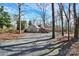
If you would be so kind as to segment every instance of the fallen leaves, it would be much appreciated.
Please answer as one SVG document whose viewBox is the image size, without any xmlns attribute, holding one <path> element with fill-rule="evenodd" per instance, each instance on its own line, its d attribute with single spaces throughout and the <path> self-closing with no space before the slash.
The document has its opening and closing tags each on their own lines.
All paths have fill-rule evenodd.
<svg viewBox="0 0 79 59">
<path fill-rule="evenodd" d="M 15 39 L 21 36 L 22 36 L 22 34 L 10 33 L 2 33 L 4 34 L 0 34 L 0 40 L 8 40 Z"/>
</svg>

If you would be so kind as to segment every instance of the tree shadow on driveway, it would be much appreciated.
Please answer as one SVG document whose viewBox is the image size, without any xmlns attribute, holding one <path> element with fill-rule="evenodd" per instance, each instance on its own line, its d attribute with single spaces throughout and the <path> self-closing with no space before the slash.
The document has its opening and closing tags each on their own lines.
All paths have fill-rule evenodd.
<svg viewBox="0 0 79 59">
<path fill-rule="evenodd" d="M 68 56 L 66 55 L 70 52 L 70 48 L 72 45 L 73 44 L 77 41 L 75 38 L 70 38 L 72 39 L 68 41 L 62 45 L 60 51 L 59 49 L 59 53 L 54 56 Z"/>
<path fill-rule="evenodd" d="M 37 45 L 37 47 L 34 46 L 26 46 L 25 44 L 30 44 L 30 43 L 37 43 L 37 42 L 49 41 L 49 40 L 54 40 L 50 38 L 49 39 L 37 40 L 36 41 L 27 42 L 27 43 L 13 44 L 13 45 L 5 45 L 5 46 L 0 46 L 0 49 L 2 49 L 2 50 L 6 50 L 7 52 L 10 51 L 10 52 L 14 52 L 15 51 L 16 53 L 14 53 L 7 56 L 20 56 L 20 55 L 23 55 L 26 54 L 26 55 L 32 53 L 32 52 L 36 52 L 36 51 L 42 51 L 42 50 L 48 49 L 49 50 L 49 52 L 47 52 L 40 55 L 40 56 L 44 56 L 47 55 L 52 52 L 56 49 L 60 48 L 59 53 L 57 55 L 54 56 L 65 56 L 67 54 L 68 50 L 67 49 L 69 49 L 71 45 L 70 41 L 66 40 L 61 42 L 56 42 L 57 43 L 51 44 L 51 43 L 49 43 L 45 45 L 41 45 L 42 47 L 40 47 L 40 45 Z M 14 48 L 15 47 L 15 48 L 26 48 L 24 50 L 13 50 L 12 48 Z M 55 45 L 61 44 L 61 45 L 54 47 Z M 25 45 L 25 46 L 20 46 L 20 45 Z M 16 51 L 19 51 L 19 52 L 16 52 Z M 9 48 L 11 48 L 10 50 Z M 6 48 L 8 48 L 6 49 Z M 16 47 L 15 46 L 16 46 Z M 19 46 L 19 47 L 18 47 Z"/>
</svg>

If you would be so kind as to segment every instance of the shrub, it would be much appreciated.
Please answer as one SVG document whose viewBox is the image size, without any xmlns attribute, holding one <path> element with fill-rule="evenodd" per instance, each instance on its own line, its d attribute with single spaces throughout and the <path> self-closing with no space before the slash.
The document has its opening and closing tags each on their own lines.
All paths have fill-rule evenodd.
<svg viewBox="0 0 79 59">
<path fill-rule="evenodd" d="M 13 29 L 10 29 L 6 31 L 9 33 L 15 33 L 17 31 Z"/>
<path fill-rule="evenodd" d="M 0 27 L 0 34 L 5 33 L 14 33 L 18 32 L 14 29 L 7 29 L 9 28 L 5 29 L 1 29 Z"/>
<path fill-rule="evenodd" d="M 0 34 L 4 33 L 5 31 L 4 30 L 0 28 Z"/>
<path fill-rule="evenodd" d="M 24 30 L 27 26 L 27 22 L 25 21 L 21 21 L 21 30 Z M 19 25 L 20 27 L 19 22 L 19 21 L 17 21 L 17 30 L 19 30 Z"/>
</svg>

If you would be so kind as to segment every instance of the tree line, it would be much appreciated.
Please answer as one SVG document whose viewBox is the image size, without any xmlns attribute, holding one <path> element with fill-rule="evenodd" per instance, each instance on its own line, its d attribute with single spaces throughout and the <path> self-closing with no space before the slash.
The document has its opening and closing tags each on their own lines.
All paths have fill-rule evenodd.
<svg viewBox="0 0 79 59">
<path fill-rule="evenodd" d="M 68 4 L 68 13 L 66 13 L 67 11 L 65 11 L 65 10 L 64 6 L 65 8 L 64 4 L 60 3 L 58 3 L 59 8 L 60 12 L 61 23 L 62 29 L 62 36 L 64 36 L 64 32 L 63 28 L 64 30 L 63 23 L 63 19 L 64 21 L 63 14 L 64 13 L 67 21 L 67 25 L 68 29 L 67 28 L 68 34 L 68 39 L 69 41 L 70 33 L 69 35 L 70 30 L 70 26 L 71 14 L 72 16 L 71 11 L 71 6 L 72 8 L 73 12 L 72 10 L 73 14 L 74 26 L 74 38 L 77 38 L 75 40 L 79 39 L 78 38 L 79 33 L 78 35 L 79 31 L 78 32 L 79 27 L 78 24 L 79 26 L 79 15 L 78 17 L 77 12 L 76 7 L 77 9 L 76 4 L 77 3 L 72 3 L 74 4 L 70 3 Z M 54 11 L 55 7 L 53 2 L 52 5 L 52 38 L 55 38 L 55 15 Z"/>
<path fill-rule="evenodd" d="M 55 13 L 56 14 L 55 10 L 55 6 L 56 4 L 55 3 L 51 3 L 51 6 L 52 10 L 51 8 L 52 13 L 51 16 L 47 15 L 47 8 L 49 5 L 50 4 L 42 3 L 38 3 L 40 4 L 36 4 L 36 5 L 40 11 L 40 13 L 39 14 L 43 22 L 44 27 L 46 27 L 46 20 L 50 18 L 52 15 L 52 38 L 55 38 L 55 32 L 56 28 L 55 30 L 56 27 L 55 22 L 56 24 L 56 19 L 58 16 L 60 18 L 61 24 L 60 22 L 61 26 L 61 33 L 63 37 L 64 35 L 64 16 L 66 18 L 66 22 L 65 23 L 67 22 L 66 26 L 67 25 L 68 41 L 69 40 L 70 34 L 70 30 L 72 30 L 71 27 L 71 23 L 70 25 L 71 19 L 71 14 L 73 18 L 74 26 L 73 25 L 74 28 L 74 38 L 78 38 L 78 33 L 79 25 L 78 27 L 79 23 L 79 19 L 78 21 L 79 17 L 78 13 L 76 9 L 77 9 L 76 4 L 77 3 L 70 3 L 66 4 L 68 5 L 68 9 L 67 7 L 65 11 L 65 4 L 61 3 L 57 3 L 58 7 L 59 11 L 58 9 L 58 14 L 59 14 L 56 18 Z M 4 11 L 4 7 L 2 5 L 0 8 L 0 28 L 4 27 L 2 26 L 4 25 L 8 27 L 12 26 L 11 25 L 11 20 L 10 16 L 8 12 Z M 15 16 L 15 17 L 17 20 L 17 29 L 19 30 L 19 34 L 21 34 L 21 27 L 22 29 L 21 24 L 22 26 L 21 17 L 22 17 L 24 12 L 22 7 L 24 6 L 24 3 L 18 3 L 16 4 L 17 6 L 17 10 L 18 12 Z M 58 22 L 58 19 L 57 20 Z"/>
</svg>

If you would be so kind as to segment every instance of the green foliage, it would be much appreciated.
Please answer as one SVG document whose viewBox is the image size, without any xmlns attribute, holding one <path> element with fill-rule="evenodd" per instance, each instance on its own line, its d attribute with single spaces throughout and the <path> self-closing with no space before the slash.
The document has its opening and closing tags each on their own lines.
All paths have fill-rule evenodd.
<svg viewBox="0 0 79 59">
<path fill-rule="evenodd" d="M 0 28 L 0 34 L 5 33 L 4 29 Z"/>
<path fill-rule="evenodd" d="M 21 30 L 24 30 L 27 26 L 27 22 L 25 21 L 21 21 Z M 19 21 L 17 21 L 17 28 L 19 31 Z"/>
<path fill-rule="evenodd" d="M 21 28 L 22 30 L 26 28 L 24 27 L 28 26 L 26 25 L 26 21 L 21 21 Z"/>
<path fill-rule="evenodd" d="M 13 29 L 9 29 L 5 32 L 11 33 L 15 33 L 17 31 Z"/>
<path fill-rule="evenodd" d="M 10 19 L 10 15 L 8 14 L 9 13 L 4 11 L 4 7 L 2 5 L 0 8 L 0 28 L 3 28 L 4 24 L 6 27 L 10 27 L 11 23 L 10 25 L 11 22 Z"/>
<path fill-rule="evenodd" d="M 0 28 L 0 34 L 3 33 L 15 33 L 18 32 L 14 29 L 10 29 L 8 28 L 4 29 Z"/>
<path fill-rule="evenodd" d="M 29 21 L 29 25 L 32 25 L 32 23 L 33 22 Z"/>
</svg>

